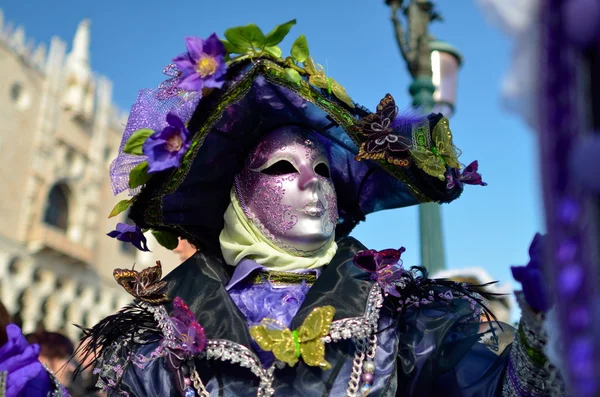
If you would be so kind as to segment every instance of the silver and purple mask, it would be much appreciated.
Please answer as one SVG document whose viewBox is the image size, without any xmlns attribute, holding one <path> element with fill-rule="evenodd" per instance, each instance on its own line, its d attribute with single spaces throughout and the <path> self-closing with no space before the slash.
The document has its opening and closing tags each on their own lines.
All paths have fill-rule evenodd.
<svg viewBox="0 0 600 397">
<path fill-rule="evenodd" d="M 248 157 L 244 169 L 235 177 L 236 194 L 247 217 L 267 238 L 280 248 L 298 255 L 305 256 L 313 255 L 333 239 L 338 217 L 336 193 L 330 175 L 330 167 L 326 151 L 316 139 L 306 130 L 296 126 L 286 126 L 273 131 L 264 136 Z"/>
</svg>

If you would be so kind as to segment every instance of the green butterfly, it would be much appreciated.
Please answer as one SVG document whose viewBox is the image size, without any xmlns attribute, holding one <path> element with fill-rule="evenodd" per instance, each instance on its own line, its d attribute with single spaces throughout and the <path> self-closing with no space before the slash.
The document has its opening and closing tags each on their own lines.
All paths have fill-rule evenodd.
<svg viewBox="0 0 600 397">
<path fill-rule="evenodd" d="M 305 69 L 309 76 L 309 83 L 316 87 L 323 89 L 327 89 L 329 94 L 333 94 L 338 99 L 347 105 L 351 108 L 355 108 L 352 100 L 347 93 L 344 87 L 332 78 L 326 76 L 323 67 L 320 65 L 315 65 L 313 58 L 308 58 L 303 63 Z"/>
<path fill-rule="evenodd" d="M 425 145 L 428 140 L 418 136 L 414 141 L 415 145 L 410 152 L 417 166 L 429 175 L 436 177 L 442 181 L 445 181 L 446 165 L 460 170 L 461 166 L 458 160 L 458 155 L 452 141 L 452 134 L 449 125 L 449 120 L 443 117 L 434 128 L 432 136 L 432 145 Z"/>
</svg>

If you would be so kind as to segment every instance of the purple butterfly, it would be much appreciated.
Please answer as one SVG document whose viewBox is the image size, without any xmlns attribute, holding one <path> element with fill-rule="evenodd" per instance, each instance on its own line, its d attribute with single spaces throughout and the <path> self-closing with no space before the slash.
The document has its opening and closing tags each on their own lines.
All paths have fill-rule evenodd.
<svg viewBox="0 0 600 397">
<path fill-rule="evenodd" d="M 449 190 L 454 188 L 457 180 L 461 183 L 465 184 L 474 185 L 487 186 L 487 183 L 482 181 L 482 176 L 478 172 L 478 161 L 476 160 L 471 163 L 461 172 L 457 170 L 456 172 L 457 176 L 456 176 L 451 172 L 446 175 L 447 187 Z"/>
<path fill-rule="evenodd" d="M 181 298 L 177 297 L 173 300 L 173 310 L 170 315 L 169 319 L 173 327 L 172 326 L 174 340 L 170 339 L 163 339 L 163 343 L 152 355 L 158 357 L 164 356 L 166 365 L 175 376 L 175 385 L 181 395 L 185 395 L 186 386 L 186 374 L 184 370 L 184 364 L 186 360 L 199 354 L 204 351 L 207 341 L 203 327 L 197 322 L 193 313 Z"/>
<path fill-rule="evenodd" d="M 381 251 L 369 250 L 360 251 L 354 256 L 353 260 L 355 265 L 371 274 L 371 279 L 376 280 L 385 293 L 393 296 L 400 297 L 396 284 L 400 279 L 404 271 L 400 257 L 403 252 L 405 252 L 405 247 L 398 249 L 386 249 Z"/>
<path fill-rule="evenodd" d="M 187 358 L 198 354 L 202 352 L 206 346 L 206 339 L 204 329 L 195 319 L 194 315 L 181 298 L 176 297 L 173 302 L 173 311 L 169 317 L 174 326 L 177 348 L 182 351 Z"/>
<path fill-rule="evenodd" d="M 160 100 L 165 100 L 178 95 L 182 93 L 184 90 L 178 87 L 179 79 L 181 75 L 181 72 L 174 63 L 166 66 L 163 70 L 164 75 L 171 77 L 160 84 L 155 95 L 156 98 Z"/>
</svg>

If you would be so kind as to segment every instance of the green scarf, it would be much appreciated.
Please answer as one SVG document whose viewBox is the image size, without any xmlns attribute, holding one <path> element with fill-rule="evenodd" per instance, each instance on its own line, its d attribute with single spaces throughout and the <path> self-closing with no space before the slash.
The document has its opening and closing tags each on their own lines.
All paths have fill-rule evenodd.
<svg viewBox="0 0 600 397">
<path fill-rule="evenodd" d="M 337 245 L 333 236 L 327 244 L 313 256 L 308 257 L 296 256 L 277 247 L 249 221 L 240 204 L 233 188 L 230 195 L 231 202 L 224 215 L 225 226 L 219 237 L 222 253 L 226 263 L 235 267 L 244 257 L 250 259 L 267 268 L 285 271 L 290 271 L 306 269 L 315 269 L 326 265 L 331 261 L 337 250 Z"/>
</svg>

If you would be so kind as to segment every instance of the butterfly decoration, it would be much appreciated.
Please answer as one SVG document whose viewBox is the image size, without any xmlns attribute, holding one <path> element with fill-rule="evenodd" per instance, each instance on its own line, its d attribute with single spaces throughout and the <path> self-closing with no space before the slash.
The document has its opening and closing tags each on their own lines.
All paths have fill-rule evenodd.
<svg viewBox="0 0 600 397">
<path fill-rule="evenodd" d="M 403 252 L 405 252 L 405 247 L 398 249 L 386 249 L 381 251 L 371 250 L 366 250 L 360 251 L 354 256 L 353 260 L 355 265 L 371 274 L 371 279 L 376 280 L 386 295 L 391 295 L 396 297 L 400 297 L 397 287 L 402 280 L 402 277 L 405 272 L 400 258 Z"/>
<path fill-rule="evenodd" d="M 446 180 L 446 166 L 457 169 L 461 169 L 456 149 L 453 144 L 451 132 L 448 119 L 444 117 L 438 122 L 433 131 L 432 137 L 433 143 L 429 146 L 423 143 L 423 139 L 418 139 L 414 140 L 416 144 L 411 148 L 410 152 L 414 160 L 419 168 L 429 175 L 436 177 L 442 181 Z"/>
<path fill-rule="evenodd" d="M 361 145 L 355 158 L 358 162 L 363 159 L 374 160 L 380 160 L 385 159 L 390 163 L 407 167 L 409 163 L 406 154 L 412 144 L 408 138 L 395 134 L 392 128 L 392 124 L 398 115 L 398 109 L 392 96 L 388 93 L 380 102 L 377 107 L 376 113 L 371 113 L 364 117 L 355 125 L 354 130 L 365 136 L 366 140 Z"/>
<path fill-rule="evenodd" d="M 206 338 L 204 328 L 197 322 L 193 313 L 180 297 L 176 297 L 173 301 L 173 310 L 170 315 L 170 320 L 173 324 L 177 348 L 183 351 L 187 358 L 201 353 L 206 348 Z"/>
<path fill-rule="evenodd" d="M 309 76 L 309 83 L 318 88 L 326 89 L 330 95 L 333 94 L 338 99 L 344 103 L 350 108 L 354 108 L 355 106 L 352 100 L 347 93 L 344 87 L 332 78 L 326 76 L 323 67 L 320 65 L 317 66 L 312 58 L 308 58 L 303 63 L 305 69 Z"/>
<path fill-rule="evenodd" d="M 478 162 L 479 161 L 475 160 L 467 166 L 461 174 L 459 178 L 460 181 L 465 184 L 474 185 L 487 186 L 487 183 L 482 180 L 482 175 L 478 173 Z"/>
<path fill-rule="evenodd" d="M 330 369 L 331 365 L 325 359 L 325 346 L 322 338 L 328 334 L 335 312 L 335 308 L 331 306 L 322 306 L 314 309 L 306 318 L 300 327 L 296 330 L 292 331 L 276 320 L 264 318 L 259 325 L 250 328 L 250 333 L 261 349 L 265 351 L 272 351 L 276 359 L 293 367 L 301 358 L 307 365 L 318 367 L 324 370 Z"/>
<path fill-rule="evenodd" d="M 155 266 L 147 268 L 139 272 L 133 269 L 114 269 L 113 274 L 116 281 L 130 294 L 141 301 L 156 305 L 170 301 L 163 291 L 167 284 L 167 281 L 161 281 L 162 273 L 161 262 L 157 261 Z"/>
<path fill-rule="evenodd" d="M 204 328 L 197 322 L 193 313 L 181 298 L 177 297 L 173 300 L 173 310 L 170 314 L 169 319 L 172 325 L 172 333 L 170 338 L 164 338 L 162 343 L 155 353 L 156 357 L 164 356 L 166 365 L 175 376 L 175 385 L 182 396 L 186 394 L 187 386 L 185 380 L 186 370 L 185 372 L 184 365 L 187 360 L 203 352 L 207 344 Z"/>
<path fill-rule="evenodd" d="M 177 67 L 175 64 L 169 64 L 162 71 L 165 75 L 171 77 L 160 84 L 155 95 L 156 98 L 160 100 L 165 100 L 178 95 L 182 93 L 184 89 L 182 89 L 177 86 L 181 75 L 181 71 Z"/>
</svg>

